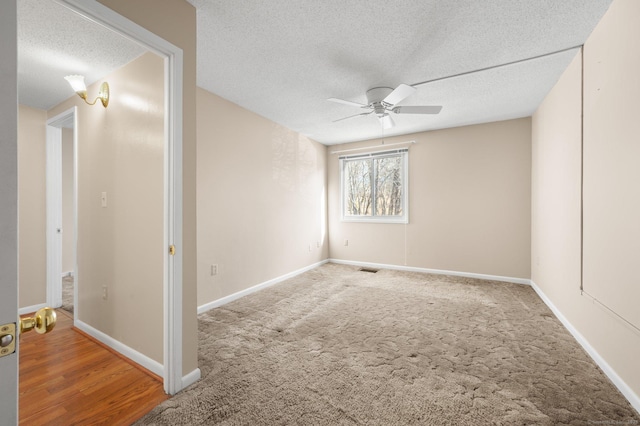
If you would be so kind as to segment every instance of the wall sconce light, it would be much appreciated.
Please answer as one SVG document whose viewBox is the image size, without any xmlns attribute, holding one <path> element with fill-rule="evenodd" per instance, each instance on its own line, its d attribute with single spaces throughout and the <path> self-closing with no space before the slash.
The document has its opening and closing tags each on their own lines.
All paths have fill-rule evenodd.
<svg viewBox="0 0 640 426">
<path fill-rule="evenodd" d="M 107 82 L 102 82 L 97 98 L 92 102 L 87 101 L 87 95 L 86 86 L 84 80 L 84 76 L 80 75 L 70 75 L 65 77 L 65 78 L 69 83 L 78 96 L 82 98 L 88 105 L 94 105 L 99 98 L 102 104 L 105 108 L 108 106 L 109 100 L 109 86 Z"/>
</svg>

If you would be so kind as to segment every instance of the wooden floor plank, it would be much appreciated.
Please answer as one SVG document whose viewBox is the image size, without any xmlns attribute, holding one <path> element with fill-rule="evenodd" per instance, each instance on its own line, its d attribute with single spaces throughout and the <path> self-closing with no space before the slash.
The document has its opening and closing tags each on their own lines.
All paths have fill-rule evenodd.
<svg viewBox="0 0 640 426">
<path fill-rule="evenodd" d="M 31 424 L 52 425 L 58 423 L 67 416 L 66 410 L 62 407 L 57 406 L 53 406 L 39 412 L 35 412 L 27 418 L 20 418 L 20 424 Z"/>
<path fill-rule="evenodd" d="M 32 332 L 20 336 L 20 404 L 19 409 L 20 425 L 89 425 L 129 425 L 149 411 L 156 405 L 169 397 L 164 394 L 162 383 L 155 377 L 117 355 L 73 328 L 73 319 L 63 311 L 58 310 L 58 320 L 55 328 L 50 334 L 42 335 Z"/>
</svg>

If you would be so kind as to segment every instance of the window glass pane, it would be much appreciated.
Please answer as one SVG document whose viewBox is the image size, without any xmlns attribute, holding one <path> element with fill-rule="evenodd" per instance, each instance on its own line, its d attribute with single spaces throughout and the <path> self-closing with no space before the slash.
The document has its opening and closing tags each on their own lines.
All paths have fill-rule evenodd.
<svg viewBox="0 0 640 426">
<path fill-rule="evenodd" d="M 344 166 L 345 204 L 345 215 L 370 216 L 372 212 L 371 179 L 371 168 L 372 162 L 369 158 L 365 160 L 358 160 L 346 161 Z"/>
<path fill-rule="evenodd" d="M 401 156 L 396 156 L 380 158 L 374 160 L 375 173 L 376 215 L 381 216 L 403 216 L 403 211 L 402 201 L 403 199 L 402 174 L 402 168 Z"/>
<path fill-rule="evenodd" d="M 407 175 L 408 159 L 407 150 L 396 150 L 386 152 L 356 155 L 349 157 L 340 157 L 342 192 L 342 220 L 360 222 L 399 223 L 408 223 Z"/>
</svg>

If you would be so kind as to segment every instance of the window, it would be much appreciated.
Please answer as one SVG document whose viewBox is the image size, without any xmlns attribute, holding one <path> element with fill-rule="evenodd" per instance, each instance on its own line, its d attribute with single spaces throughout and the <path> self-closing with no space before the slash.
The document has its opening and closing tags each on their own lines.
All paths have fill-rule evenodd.
<svg viewBox="0 0 640 426">
<path fill-rule="evenodd" d="M 400 149 L 400 150 L 340 157 L 342 202 L 342 221 L 360 221 L 402 223 L 408 223 L 407 181 L 408 171 L 408 149 Z"/>
</svg>

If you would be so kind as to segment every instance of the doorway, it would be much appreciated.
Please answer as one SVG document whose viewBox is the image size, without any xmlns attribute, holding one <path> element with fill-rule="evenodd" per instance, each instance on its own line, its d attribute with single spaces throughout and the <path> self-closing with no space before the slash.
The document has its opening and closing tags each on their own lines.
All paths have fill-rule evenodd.
<svg viewBox="0 0 640 426">
<path fill-rule="evenodd" d="M 46 205 L 47 217 L 46 221 L 47 245 L 47 304 L 52 307 L 63 309 L 75 318 L 77 296 L 76 295 L 77 282 L 76 241 L 77 226 L 76 167 L 77 160 L 75 155 L 77 148 L 76 116 L 77 106 L 70 109 L 47 120 L 46 139 Z"/>
<path fill-rule="evenodd" d="M 144 355 L 134 347 L 137 342 L 128 346 L 121 343 L 116 332 L 110 332 L 107 325 L 102 331 L 96 329 L 82 330 L 155 373 L 163 377 L 165 392 L 172 394 L 178 391 L 189 383 L 182 377 L 182 226 L 181 220 L 182 202 L 181 168 L 182 126 L 181 104 L 182 96 L 182 51 L 97 2 L 80 2 L 72 0 L 57 0 L 58 3 L 98 25 L 109 29 L 141 46 L 159 56 L 164 70 L 164 104 L 160 106 L 162 126 L 161 138 L 163 142 L 161 174 L 162 200 L 160 205 L 162 212 L 160 238 L 160 287 L 154 294 L 160 297 L 161 302 L 156 312 L 160 313 L 159 320 L 153 325 L 160 330 L 160 338 L 155 340 L 162 342 L 161 355 L 154 360 Z M 60 266 L 58 273 L 51 273 L 50 298 L 59 298 L 58 287 L 62 271 Z M 74 317 L 78 320 L 78 312 L 82 313 L 82 302 L 78 297 L 78 285 L 74 289 Z M 55 229 L 58 236 L 64 234 L 64 227 L 52 225 L 51 229 Z M 75 277 L 78 281 L 82 280 L 76 259 Z M 120 101 L 136 102 L 135 98 L 121 96 Z M 187 380 L 197 380 L 199 375 L 192 372 Z M 112 253 L 107 253 L 100 259 L 107 259 Z M 170 254 L 169 246 L 178 247 Z M 51 238 L 57 245 L 60 238 Z M 117 318 L 116 312 L 110 312 L 111 316 Z M 77 148 L 74 154 L 77 160 L 78 154 Z M 50 265 L 60 265 L 57 261 Z M 56 300 L 52 305 L 59 305 Z M 83 321 L 78 321 L 79 328 Z M 106 125 L 103 129 L 110 130 Z"/>
</svg>

